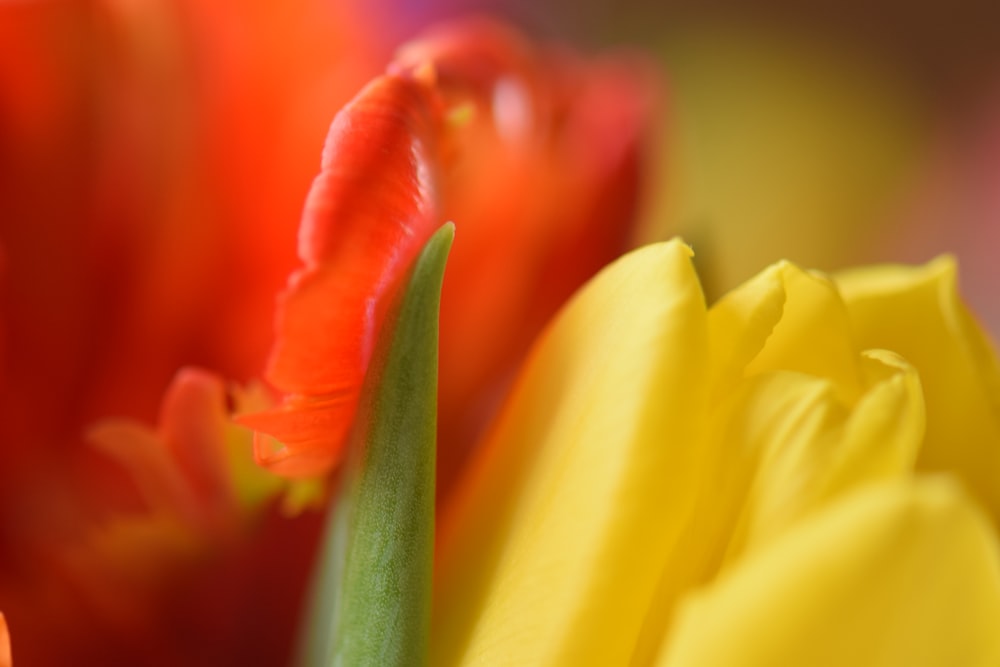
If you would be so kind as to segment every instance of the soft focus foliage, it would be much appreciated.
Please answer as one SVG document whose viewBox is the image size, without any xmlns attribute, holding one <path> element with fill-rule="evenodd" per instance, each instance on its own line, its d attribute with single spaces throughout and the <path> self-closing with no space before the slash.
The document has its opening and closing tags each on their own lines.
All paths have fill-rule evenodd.
<svg viewBox="0 0 1000 667">
<path fill-rule="evenodd" d="M 617 261 L 580 292 L 535 346 L 511 396 L 441 520 L 432 651 L 437 664 L 973 664 L 993 664 L 1000 656 L 1000 560 L 996 490 L 1000 485 L 1000 374 L 994 352 L 957 295 L 954 263 L 946 258 L 917 268 L 882 266 L 830 278 L 779 262 L 707 309 L 686 247 L 676 241 L 644 248 Z"/>
</svg>

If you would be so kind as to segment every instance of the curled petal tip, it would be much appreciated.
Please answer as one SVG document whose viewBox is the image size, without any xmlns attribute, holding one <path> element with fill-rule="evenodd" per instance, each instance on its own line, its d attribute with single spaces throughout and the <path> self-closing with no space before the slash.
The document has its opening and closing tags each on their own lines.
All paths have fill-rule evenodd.
<svg viewBox="0 0 1000 667">
<path fill-rule="evenodd" d="M 384 75 L 374 80 L 335 118 L 328 135 L 320 171 L 308 196 L 298 239 L 302 264 L 279 299 L 276 340 L 265 377 L 285 397 L 279 410 L 240 418 L 240 422 L 285 444 L 279 454 L 261 446 L 258 458 L 273 469 L 300 455 L 311 458 L 324 447 L 332 453 L 321 460 L 335 463 L 350 425 L 376 340 L 399 288 L 422 246 L 445 219 L 456 219 L 469 230 L 464 252 L 457 252 L 453 266 L 472 280 L 450 294 L 442 331 L 453 351 L 455 340 L 484 341 L 486 362 L 464 359 L 461 386 L 442 390 L 464 396 L 476 392 L 489 372 L 501 373 L 524 352 L 523 346 L 577 286 L 623 249 L 636 206 L 640 142 L 650 107 L 630 67 L 609 61 L 592 68 L 560 51 L 538 48 L 508 27 L 482 18 L 446 24 L 401 50 Z M 528 280 L 494 280 L 489 268 L 506 266 L 508 259 L 526 263 Z M 492 347 L 493 331 L 515 321 L 524 325 Z M 336 413 L 324 435 L 315 430 L 326 409 Z M 342 397 L 349 410 L 334 407 L 333 397 Z"/>
<path fill-rule="evenodd" d="M 280 409 L 242 416 L 238 421 L 285 444 L 279 454 L 259 445 L 257 459 L 272 470 L 316 475 L 335 462 L 351 422 L 376 337 L 395 291 L 422 246 L 438 224 L 435 180 L 435 123 L 422 82 L 389 74 L 370 83 L 333 121 L 325 146 L 321 172 L 309 192 L 300 230 L 299 253 L 304 266 L 293 275 L 279 302 L 276 339 L 266 376 L 270 384 L 287 395 Z"/>
</svg>

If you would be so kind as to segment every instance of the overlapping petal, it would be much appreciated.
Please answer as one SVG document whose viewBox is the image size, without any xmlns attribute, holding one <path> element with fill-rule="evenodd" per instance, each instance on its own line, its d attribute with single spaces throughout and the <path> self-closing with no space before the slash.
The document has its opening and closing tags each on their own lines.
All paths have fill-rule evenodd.
<svg viewBox="0 0 1000 667">
<path fill-rule="evenodd" d="M 257 460 L 286 477 L 320 476 L 336 467 L 384 316 L 420 246 L 443 221 L 455 219 L 462 239 L 444 296 L 441 409 L 443 470 L 457 471 L 533 337 L 573 290 L 624 247 L 637 206 L 643 140 L 652 100 L 644 67 L 631 58 L 584 60 L 559 47 L 540 47 L 506 27 L 484 20 L 451 24 L 407 49 L 335 121 L 300 227 L 297 270 L 290 241 L 309 166 L 301 157 L 314 149 L 338 99 L 365 72 L 381 43 L 359 28 L 354 4 L 302 3 L 274 8 L 186 2 L 114 3 L 29 3 L 1 10 L 17 20 L 0 26 L 4 113 L 3 199 L 4 353 L 4 464 L 2 542 L 25 546 L 0 552 L 5 565 L 0 590 L 26 656 L 57 663 L 65 649 L 43 641 L 49 617 L 81 660 L 99 663 L 152 650 L 164 662 L 211 660 L 218 644 L 228 646 L 224 660 L 260 651 L 262 661 L 285 651 L 314 520 L 284 529 L 272 500 L 286 484 L 249 471 L 237 451 L 248 434 L 226 421 L 232 416 L 255 429 Z M 228 611 L 256 566 L 259 603 L 272 609 L 273 638 L 260 632 L 233 649 L 238 630 L 251 626 L 252 607 Z M 248 403 L 220 378 L 244 381 L 258 373 L 273 332 L 275 341 L 264 378 L 274 394 Z M 160 402 L 160 394 L 178 368 L 192 364 L 212 370 L 182 372 Z M 273 293 L 288 278 L 272 333 Z M 88 434 L 95 448 L 82 447 L 82 431 L 97 422 Z M 199 641 L 209 627 L 219 632 L 212 642 Z"/>
<path fill-rule="evenodd" d="M 862 484 L 905 476 L 911 471 L 924 433 L 924 407 L 920 382 L 914 369 L 892 352 L 858 350 L 851 338 L 846 309 L 830 280 L 781 261 L 719 300 L 707 313 L 711 355 L 708 369 L 713 385 L 708 434 L 702 445 L 706 461 L 696 505 L 678 547 L 666 558 L 656 595 L 646 618 L 634 658 L 642 665 L 654 659 L 675 619 L 677 606 L 686 594 L 740 563 L 750 552 L 769 543 L 842 494 Z"/>
<path fill-rule="evenodd" d="M 705 306 L 685 245 L 675 243 L 642 249 L 605 269 L 563 312 L 532 353 L 513 393 L 444 516 L 439 541 L 432 637 L 432 660 L 437 664 L 486 664 L 500 656 L 514 664 L 623 664 L 628 658 L 663 561 L 688 517 L 696 484 L 699 452 L 696 446 L 707 406 Z"/>
<path fill-rule="evenodd" d="M 281 480 L 258 468 L 249 466 L 249 433 L 231 423 L 229 403 L 235 401 L 237 410 L 256 403 L 252 392 L 230 392 L 220 377 L 200 369 L 186 368 L 179 371 L 164 397 L 158 428 L 153 430 L 138 422 L 122 419 L 109 419 L 96 424 L 88 431 L 88 438 L 97 447 L 126 468 L 142 494 L 150 512 L 171 516 L 213 540 L 221 540 L 239 528 L 247 513 L 265 500 L 274 496 L 284 486 Z"/>
<path fill-rule="evenodd" d="M 427 94 L 421 83 L 410 77 L 387 75 L 372 83 L 336 117 L 324 148 L 323 169 L 310 191 L 299 239 L 299 254 L 305 266 L 291 277 L 279 307 L 277 338 L 266 375 L 275 387 L 288 394 L 279 409 L 240 416 L 240 422 L 280 440 L 284 448 L 272 452 L 258 439 L 256 455 L 259 462 L 287 475 L 317 474 L 336 463 L 356 410 L 359 394 L 377 333 L 402 276 L 439 221 L 434 180 L 435 127 Z"/>
<path fill-rule="evenodd" d="M 974 399 L 964 413 L 981 448 L 1000 441 L 990 433 L 991 406 L 991 350 L 954 299 L 953 284 L 940 285 L 941 261 L 918 269 L 884 268 L 832 280 L 782 261 L 705 310 L 694 273 L 679 281 L 658 282 L 651 259 L 682 247 L 676 244 L 644 249 L 622 259 L 585 287 L 536 346 L 508 401 L 442 519 L 432 649 L 439 664 L 489 664 L 498 660 L 539 664 L 845 664 L 989 664 L 996 659 L 995 623 L 1000 616 L 1000 565 L 996 532 L 978 505 L 986 472 L 969 476 L 967 466 L 992 460 L 930 431 L 944 388 Z M 898 321 L 905 311 L 947 352 L 935 355 L 911 343 L 922 339 Z M 975 364 L 924 373 L 926 363 L 956 355 Z M 702 367 L 688 375 L 665 371 L 675 354 Z M 642 406 L 653 405 L 663 421 L 649 422 Z M 935 447 L 952 458 L 929 465 Z M 662 335 L 659 347 L 645 344 Z"/>
<path fill-rule="evenodd" d="M 991 665 L 1000 660 L 1000 638 L 995 631 L 1000 612 L 1000 550 L 988 519 L 952 481 L 938 479 L 871 485 L 833 504 L 684 603 L 656 665 L 761 665 L 789 664 L 828 665 L 861 664 L 898 665 Z"/>
<path fill-rule="evenodd" d="M 955 471 L 961 475 L 977 500 L 985 505 L 995 522 L 1000 523 L 1000 370 L 995 351 L 958 294 L 955 262 L 950 258 L 944 257 L 920 267 L 885 266 L 846 272 L 836 277 L 849 309 L 852 327 L 860 344 L 867 347 L 881 347 L 898 352 L 916 368 L 922 379 L 927 406 L 927 435 L 918 460 L 918 467 L 931 471 Z"/>
<path fill-rule="evenodd" d="M 638 205 L 640 146 L 653 100 L 643 68 L 633 60 L 608 58 L 590 64 L 564 51 L 536 47 L 515 32 L 495 22 L 479 19 L 445 25 L 402 49 L 385 74 L 366 88 L 335 120 L 328 137 L 322 168 L 308 199 L 298 248 L 304 266 L 291 278 L 282 300 L 267 379 L 282 395 L 278 408 L 238 418 L 257 431 L 257 461 L 290 477 L 322 474 L 338 462 L 375 338 L 399 281 L 433 228 L 454 219 L 460 231 L 442 301 L 441 443 L 440 472 L 446 489 L 533 337 L 572 290 L 623 249 Z"/>
</svg>

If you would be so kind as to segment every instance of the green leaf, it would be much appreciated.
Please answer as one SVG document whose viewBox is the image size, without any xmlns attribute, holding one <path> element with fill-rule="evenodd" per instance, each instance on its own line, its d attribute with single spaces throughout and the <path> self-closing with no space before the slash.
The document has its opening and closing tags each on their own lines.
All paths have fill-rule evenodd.
<svg viewBox="0 0 1000 667">
<path fill-rule="evenodd" d="M 450 222 L 437 231 L 423 248 L 393 319 L 389 318 L 380 337 L 367 377 L 354 430 L 329 517 L 306 623 L 300 663 L 303 667 L 425 665 L 429 630 L 434 524 L 438 320 L 441 283 L 455 228 Z"/>
</svg>

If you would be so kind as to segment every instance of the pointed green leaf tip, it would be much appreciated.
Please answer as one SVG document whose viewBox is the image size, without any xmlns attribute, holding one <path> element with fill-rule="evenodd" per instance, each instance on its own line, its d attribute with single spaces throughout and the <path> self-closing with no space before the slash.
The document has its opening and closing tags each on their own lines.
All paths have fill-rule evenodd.
<svg viewBox="0 0 1000 667">
<path fill-rule="evenodd" d="M 455 229 L 450 222 L 437 231 L 422 250 L 395 315 L 381 333 L 364 388 L 348 455 L 341 472 L 340 487 L 328 520 L 306 623 L 300 663 L 304 667 L 426 665 L 430 610 L 434 522 L 437 367 L 439 299 L 444 270 Z"/>
</svg>

